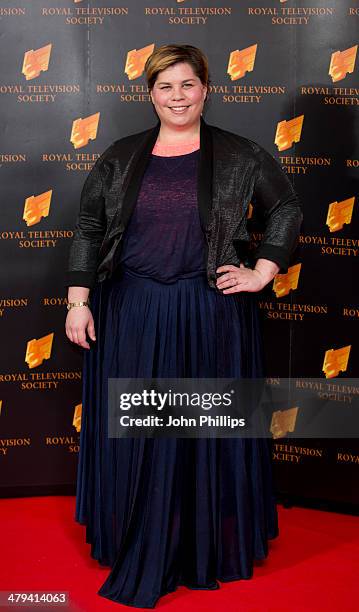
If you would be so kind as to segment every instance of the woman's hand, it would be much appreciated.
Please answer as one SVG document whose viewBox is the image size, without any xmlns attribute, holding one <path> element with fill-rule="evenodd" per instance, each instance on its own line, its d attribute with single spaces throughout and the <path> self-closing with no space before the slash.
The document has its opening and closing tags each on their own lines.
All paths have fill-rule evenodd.
<svg viewBox="0 0 359 612">
<path fill-rule="evenodd" d="M 79 345 L 84 348 L 90 349 L 90 345 L 86 339 L 86 329 L 90 339 L 96 341 L 94 322 L 92 314 L 90 310 L 87 306 L 78 306 L 70 309 L 67 314 L 65 326 L 67 336 L 69 340 Z"/>
<path fill-rule="evenodd" d="M 254 269 L 248 268 L 241 263 L 239 267 L 232 265 L 227 265 L 221 266 L 215 271 L 218 273 L 223 273 L 216 281 L 217 288 L 224 294 L 229 294 L 243 291 L 252 292 L 261 291 L 274 277 L 278 272 L 280 268 L 274 261 L 259 258 Z"/>
</svg>

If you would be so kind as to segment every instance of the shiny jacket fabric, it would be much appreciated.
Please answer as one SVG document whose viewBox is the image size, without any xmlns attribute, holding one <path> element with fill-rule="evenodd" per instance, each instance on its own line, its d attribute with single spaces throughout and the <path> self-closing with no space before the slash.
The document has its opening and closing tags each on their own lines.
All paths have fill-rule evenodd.
<svg viewBox="0 0 359 612">
<path fill-rule="evenodd" d="M 282 273 L 287 271 L 291 256 L 297 244 L 302 218 L 301 204 L 287 176 L 275 158 L 256 142 L 241 136 L 209 124 L 201 116 L 200 137 L 200 155 L 198 171 L 198 202 L 200 221 L 207 241 L 207 278 L 210 286 L 216 289 L 216 270 L 220 265 L 231 264 L 238 266 L 242 262 L 251 267 L 259 257 L 277 262 Z M 69 256 L 66 285 L 93 288 L 96 283 L 111 277 L 119 259 L 124 231 L 134 208 L 146 167 L 161 126 L 159 122 L 152 128 L 117 140 L 98 158 L 85 182 L 81 193 L 79 213 Z M 250 254 L 249 248 L 250 236 L 247 216 L 249 202 L 253 205 L 255 216 L 262 220 L 263 236 L 257 248 Z"/>
</svg>

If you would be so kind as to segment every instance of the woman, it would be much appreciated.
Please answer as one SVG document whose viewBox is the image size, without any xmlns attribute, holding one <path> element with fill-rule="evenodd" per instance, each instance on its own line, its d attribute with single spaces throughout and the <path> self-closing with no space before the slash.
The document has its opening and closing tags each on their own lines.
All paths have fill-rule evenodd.
<svg viewBox="0 0 359 612">
<path fill-rule="evenodd" d="M 202 117 L 209 84 L 207 59 L 199 49 L 189 45 L 165 45 L 156 49 L 146 62 L 145 71 L 152 102 L 159 120 L 157 126 L 114 142 L 96 162 L 83 187 L 78 221 L 70 254 L 67 280 L 69 309 L 66 324 L 67 338 L 85 348 L 83 386 L 83 409 L 77 489 L 76 521 L 85 524 L 93 558 L 113 568 L 98 594 L 126 605 L 153 608 L 161 595 L 174 590 L 179 584 L 195 589 L 218 589 L 218 582 L 252 577 L 254 559 L 264 559 L 268 553 L 268 539 L 278 536 L 277 516 L 271 478 L 270 451 L 267 439 L 212 439 L 158 438 L 116 439 L 107 437 L 107 381 L 109 377 L 238 377 L 261 377 L 263 373 L 256 295 L 280 271 L 285 272 L 299 233 L 302 212 L 292 185 L 274 158 L 255 142 L 206 123 Z M 248 247 L 247 212 L 250 201 L 265 221 L 264 237 L 250 261 Z"/>
</svg>

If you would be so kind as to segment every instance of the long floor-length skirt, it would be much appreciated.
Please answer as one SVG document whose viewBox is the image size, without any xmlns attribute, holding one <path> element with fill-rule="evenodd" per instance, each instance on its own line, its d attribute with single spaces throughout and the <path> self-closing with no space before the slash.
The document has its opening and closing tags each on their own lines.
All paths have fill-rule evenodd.
<svg viewBox="0 0 359 612">
<path fill-rule="evenodd" d="M 109 438 L 107 434 L 107 382 L 109 377 L 262 377 L 262 354 L 256 296 L 250 293 L 222 294 L 211 288 L 203 274 L 166 284 L 121 268 L 116 277 L 97 285 L 91 297 L 98 340 L 85 352 L 83 379 L 83 409 L 78 470 L 76 520 L 86 526 L 86 541 L 91 544 L 91 556 L 112 569 L 98 594 L 123 604 L 153 608 L 161 595 L 174 590 L 180 585 L 201 589 L 219 589 L 218 582 L 252 577 L 254 560 L 268 556 L 268 540 L 278 535 L 277 511 L 273 492 L 270 448 L 268 439 L 222 438 L 193 439 L 187 438 Z"/>
</svg>

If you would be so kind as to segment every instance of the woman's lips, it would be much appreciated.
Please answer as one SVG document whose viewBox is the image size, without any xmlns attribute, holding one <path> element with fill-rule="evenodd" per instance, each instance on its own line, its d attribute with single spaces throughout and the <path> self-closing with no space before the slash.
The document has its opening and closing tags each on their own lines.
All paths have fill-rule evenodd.
<svg viewBox="0 0 359 612">
<path fill-rule="evenodd" d="M 182 114 L 187 110 L 188 106 L 179 106 L 177 107 L 169 107 L 171 111 L 175 114 Z"/>
</svg>

